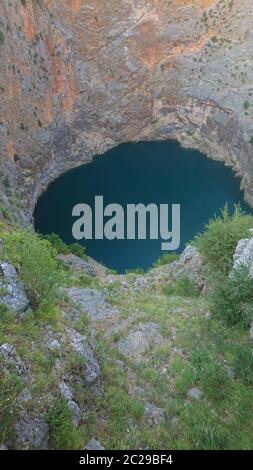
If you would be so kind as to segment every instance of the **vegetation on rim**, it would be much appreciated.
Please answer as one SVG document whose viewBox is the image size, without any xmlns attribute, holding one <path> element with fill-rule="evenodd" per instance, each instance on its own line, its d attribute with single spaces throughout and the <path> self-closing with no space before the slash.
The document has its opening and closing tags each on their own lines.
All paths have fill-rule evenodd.
<svg viewBox="0 0 253 470">
<path fill-rule="evenodd" d="M 96 353 L 102 369 L 104 395 L 95 397 L 84 387 L 74 386 L 75 395 L 86 407 L 88 415 L 77 430 L 73 425 L 70 413 L 65 401 L 55 393 L 58 378 L 51 373 L 59 353 L 46 350 L 41 340 L 49 325 L 52 332 L 61 333 L 70 325 L 70 315 L 60 315 L 60 310 L 70 312 L 72 307 L 69 299 L 58 295 L 59 287 L 77 285 L 91 285 L 97 289 L 106 289 L 104 282 L 74 272 L 57 261 L 56 253 L 66 249 L 55 236 L 49 241 L 29 231 L 2 227 L 0 237 L 4 242 L 1 258 L 13 263 L 25 285 L 34 309 L 33 313 L 19 320 L 0 303 L 0 343 L 12 343 L 22 359 L 29 364 L 33 380 L 30 386 L 31 397 L 26 406 L 29 410 L 38 409 L 45 415 L 48 423 L 50 448 L 82 448 L 89 438 L 95 435 L 106 448 L 115 449 L 149 448 L 178 449 L 252 449 L 253 439 L 251 431 L 253 407 L 252 345 L 248 333 L 248 327 L 253 319 L 253 288 L 247 272 L 243 267 L 230 277 L 233 251 L 239 239 L 249 235 L 248 229 L 252 227 L 252 217 L 243 215 L 237 207 L 231 217 L 225 208 L 221 216 L 209 222 L 203 233 L 194 241 L 205 258 L 211 289 L 207 296 L 201 296 L 188 278 L 181 276 L 176 282 L 165 276 L 160 286 L 152 285 L 145 289 L 134 289 L 138 277 L 152 276 L 152 269 L 148 274 L 130 273 L 125 275 L 126 288 L 119 283 L 116 275 L 107 290 L 110 302 L 118 308 L 123 324 L 127 320 L 126 326 L 111 336 L 104 336 L 101 328 L 97 330 L 97 342 Z M 163 341 L 150 349 L 140 364 L 123 356 L 114 345 L 140 324 L 154 322 L 159 325 Z M 0 408 L 0 441 L 14 440 L 14 428 L 20 409 L 17 399 L 22 386 L 14 369 L 9 375 L 1 377 Z M 146 415 L 145 406 L 147 401 L 164 410 L 165 419 L 156 425 L 150 425 Z M 66 342 L 64 360 L 61 366 L 66 373 L 79 365 L 78 361 Z M 89 336 L 92 327 L 84 314 L 75 323 L 76 331 Z M 188 399 L 187 392 L 195 386 L 204 394 L 197 400 Z M 210 309 L 213 315 L 206 317 Z M 53 400 L 47 400 L 51 393 Z"/>
</svg>

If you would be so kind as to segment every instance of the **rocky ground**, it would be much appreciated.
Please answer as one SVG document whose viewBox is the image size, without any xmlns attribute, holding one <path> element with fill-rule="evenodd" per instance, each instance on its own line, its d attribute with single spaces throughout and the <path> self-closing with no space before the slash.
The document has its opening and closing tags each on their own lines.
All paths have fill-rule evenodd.
<svg viewBox="0 0 253 470">
<path fill-rule="evenodd" d="M 72 281 L 62 289 L 62 301 L 54 319 L 46 318 L 36 320 L 32 315 L 27 297 L 14 268 L 6 263 L 0 263 L 1 305 L 6 305 L 12 313 L 1 312 L 0 354 L 1 377 L 9 378 L 7 391 L 2 389 L 0 401 L 2 448 L 40 449 L 47 448 L 140 448 L 251 448 L 253 435 L 249 431 L 252 424 L 250 390 L 235 378 L 235 373 L 231 364 L 231 351 L 235 342 L 244 342 L 248 335 L 241 331 L 226 328 L 211 316 L 207 295 L 207 281 L 203 264 L 196 248 L 188 246 L 178 261 L 152 269 L 146 274 L 115 275 L 91 260 L 84 261 L 73 255 L 60 255 L 61 262 L 71 266 Z M 190 284 L 180 286 L 179 280 L 191 274 Z M 62 399 L 67 407 L 67 415 L 62 417 Z M 248 259 L 239 247 L 241 259 L 246 263 Z M 58 428 L 50 417 L 50 409 Z M 237 249 L 235 262 L 239 262 Z"/>
</svg>

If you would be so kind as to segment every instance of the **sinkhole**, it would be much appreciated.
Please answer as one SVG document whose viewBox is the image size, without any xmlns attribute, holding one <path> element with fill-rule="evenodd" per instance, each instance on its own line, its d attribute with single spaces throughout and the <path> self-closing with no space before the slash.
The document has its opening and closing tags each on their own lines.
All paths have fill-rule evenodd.
<svg viewBox="0 0 253 470">
<path fill-rule="evenodd" d="M 102 156 L 96 156 L 91 163 L 79 167 L 67 172 L 52 183 L 38 201 L 34 214 L 35 229 L 42 234 L 57 233 L 67 245 L 76 242 L 72 233 L 73 222 L 77 219 L 72 215 L 73 207 L 79 204 L 87 204 L 94 210 L 95 196 L 103 196 L 104 206 L 113 203 L 119 204 L 124 208 L 129 204 L 169 204 L 181 204 L 181 240 L 177 252 L 182 252 L 186 244 L 193 239 L 196 234 L 202 231 L 205 224 L 227 204 L 231 212 L 235 204 L 240 203 L 244 211 L 250 212 L 249 206 L 244 202 L 239 180 L 235 178 L 231 169 L 222 163 L 207 158 L 196 150 L 183 149 L 176 141 L 165 142 L 142 142 L 134 144 L 122 144 Z M 137 268 L 148 269 L 164 252 L 161 248 L 162 239 L 145 239 L 92 239 L 79 241 L 86 247 L 86 254 L 120 273 Z"/>
</svg>

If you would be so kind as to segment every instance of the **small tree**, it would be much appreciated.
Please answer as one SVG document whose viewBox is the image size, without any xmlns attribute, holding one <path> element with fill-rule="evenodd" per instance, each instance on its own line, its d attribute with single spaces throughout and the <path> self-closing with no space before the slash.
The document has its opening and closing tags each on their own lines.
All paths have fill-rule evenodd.
<svg viewBox="0 0 253 470">
<path fill-rule="evenodd" d="M 223 209 L 220 216 L 210 220 L 204 229 L 204 233 L 197 236 L 194 241 L 208 266 L 215 272 L 220 271 L 227 274 L 231 269 L 233 264 L 233 257 L 238 241 L 241 239 L 249 237 L 249 229 L 253 227 L 253 217 L 250 215 L 245 215 L 242 211 L 239 205 L 234 207 L 234 213 L 230 215 L 227 206 Z"/>
<path fill-rule="evenodd" d="M 5 259 L 9 261 L 15 266 L 19 273 L 22 281 L 24 282 L 29 299 L 33 308 L 47 308 L 56 304 L 58 297 L 58 288 L 59 274 L 57 270 L 56 251 L 52 246 L 50 242 L 42 239 L 39 235 L 33 233 L 27 230 L 17 230 L 17 231 L 5 234 L 4 237 L 3 255 Z"/>
</svg>

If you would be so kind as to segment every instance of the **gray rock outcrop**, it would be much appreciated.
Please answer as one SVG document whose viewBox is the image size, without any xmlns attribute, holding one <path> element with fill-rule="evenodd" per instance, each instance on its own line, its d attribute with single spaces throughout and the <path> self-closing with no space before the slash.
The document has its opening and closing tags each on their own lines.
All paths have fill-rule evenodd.
<svg viewBox="0 0 253 470">
<path fill-rule="evenodd" d="M 202 258 L 199 252 L 196 247 L 191 245 L 187 245 L 180 257 L 178 261 L 174 262 L 171 266 L 173 277 L 177 278 L 185 274 L 200 290 L 205 290 L 206 286 L 207 286 L 207 282 L 204 265 Z"/>
<path fill-rule="evenodd" d="M 251 324 L 250 333 L 250 339 L 253 340 L 253 323 Z"/>
<path fill-rule="evenodd" d="M 42 414 L 34 415 L 27 413 L 29 412 L 24 412 L 23 415 L 16 424 L 15 428 L 16 434 L 16 438 L 19 448 L 26 450 L 27 449 L 33 449 L 40 450 L 48 448 L 48 425 L 45 419 Z"/>
<path fill-rule="evenodd" d="M 146 351 L 153 346 L 158 345 L 163 345 L 164 340 L 160 333 L 160 325 L 153 322 L 151 322 L 141 324 L 131 331 L 117 342 L 117 347 L 119 352 L 125 356 L 136 362 L 141 362 Z"/>
<path fill-rule="evenodd" d="M 58 259 L 74 269 L 82 273 L 85 273 L 93 277 L 106 275 L 105 274 L 107 273 L 108 269 L 93 259 L 87 256 L 84 259 L 77 256 L 73 254 L 69 254 L 65 255 L 62 254 L 58 256 Z"/>
<path fill-rule="evenodd" d="M 203 392 L 199 389 L 195 387 L 194 387 L 190 389 L 187 393 L 188 398 L 195 400 L 200 400 L 203 394 Z"/>
<path fill-rule="evenodd" d="M 79 356 L 82 361 L 83 371 L 83 378 L 85 386 L 90 386 L 94 384 L 99 380 L 100 376 L 100 366 L 97 360 L 94 355 L 92 350 L 87 341 L 86 338 L 79 333 L 72 329 L 66 328 L 66 333 L 68 340 L 76 354 Z"/>
<path fill-rule="evenodd" d="M 70 411 L 72 416 L 72 420 L 75 426 L 77 426 L 80 424 L 82 416 L 82 412 L 81 412 L 80 408 L 74 399 L 73 394 L 70 388 L 65 382 L 61 382 L 59 388 L 60 388 L 60 392 L 63 398 L 67 401 L 68 407 Z"/>
<path fill-rule="evenodd" d="M 14 267 L 10 263 L 4 262 L 0 262 L 0 302 L 7 306 L 6 307 L 16 314 L 20 314 L 24 313 L 27 309 L 29 305 L 29 301 L 24 288 L 20 282 L 18 275 Z"/>
<path fill-rule="evenodd" d="M 1 360 L 0 369 L 4 367 L 8 369 L 8 370 L 12 370 L 11 369 L 16 371 L 18 375 L 23 376 L 27 373 L 27 368 L 23 361 L 21 359 L 15 348 L 11 344 L 7 343 L 0 345 L 0 356 Z"/>
<path fill-rule="evenodd" d="M 89 442 L 86 444 L 85 449 L 86 450 L 92 451 L 93 450 L 99 451 L 100 450 L 105 450 L 105 449 L 101 444 L 99 441 L 94 438 L 91 438 Z"/>
<path fill-rule="evenodd" d="M 148 422 L 152 425 L 158 425 L 164 422 L 165 420 L 165 413 L 164 409 L 158 407 L 152 404 L 148 403 L 145 406 L 144 410 L 144 414 L 147 419 Z"/>
<path fill-rule="evenodd" d="M 118 309 L 110 304 L 106 299 L 106 295 L 104 292 L 88 288 L 71 288 L 66 290 L 72 301 L 80 305 L 91 319 L 95 321 L 100 321 L 113 316 L 118 313 Z"/>
<path fill-rule="evenodd" d="M 240 267 L 243 266 L 247 267 L 249 270 L 249 275 L 252 279 L 253 277 L 253 236 L 252 238 L 242 239 L 238 242 L 235 252 L 234 256 L 234 260 L 233 269 L 236 270 Z"/>
</svg>

